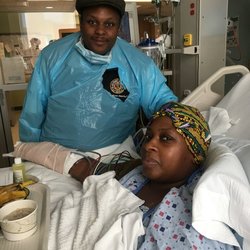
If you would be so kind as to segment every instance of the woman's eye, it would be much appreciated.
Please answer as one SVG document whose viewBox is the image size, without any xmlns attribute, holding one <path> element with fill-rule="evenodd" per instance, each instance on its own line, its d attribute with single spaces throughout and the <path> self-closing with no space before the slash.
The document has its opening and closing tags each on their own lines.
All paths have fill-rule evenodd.
<svg viewBox="0 0 250 250">
<path fill-rule="evenodd" d="M 144 139 L 145 141 L 149 141 L 151 138 L 152 137 L 148 134 L 145 134 Z"/>
<path fill-rule="evenodd" d="M 172 141 L 172 137 L 168 136 L 161 136 L 160 139 L 161 137 L 161 141 L 166 142 L 170 141 L 171 139 Z"/>
</svg>

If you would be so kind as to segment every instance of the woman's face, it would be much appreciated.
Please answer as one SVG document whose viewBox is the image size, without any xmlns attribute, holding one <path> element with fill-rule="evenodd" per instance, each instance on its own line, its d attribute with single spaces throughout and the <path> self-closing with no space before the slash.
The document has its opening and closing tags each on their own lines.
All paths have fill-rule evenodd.
<svg viewBox="0 0 250 250">
<path fill-rule="evenodd" d="M 146 135 L 145 141 L 143 145 L 141 155 L 142 155 L 143 169 L 143 174 L 151 180 L 159 182 L 172 184 L 185 182 L 195 169 L 195 167 L 192 154 L 189 150 L 184 139 L 176 130 L 172 123 L 171 119 L 166 117 L 160 117 L 155 119 L 147 130 Z"/>
<path fill-rule="evenodd" d="M 81 18 L 81 29 L 83 42 L 85 47 L 90 50 L 98 54 L 103 55 L 110 51 L 114 44 L 116 40 L 118 34 L 120 23 L 120 18 L 119 14 L 116 10 L 111 7 L 105 6 L 100 6 L 96 7 L 90 7 L 83 10 Z"/>
</svg>

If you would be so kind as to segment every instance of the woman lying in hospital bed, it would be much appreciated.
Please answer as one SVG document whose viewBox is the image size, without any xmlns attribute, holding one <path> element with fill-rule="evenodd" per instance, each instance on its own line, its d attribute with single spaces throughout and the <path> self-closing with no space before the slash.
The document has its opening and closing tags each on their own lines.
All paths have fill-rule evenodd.
<svg viewBox="0 0 250 250">
<path fill-rule="evenodd" d="M 137 236 L 139 236 L 138 249 L 190 249 L 233 249 L 240 246 L 230 226 L 240 235 L 245 237 L 248 232 L 242 232 L 240 225 L 236 225 L 237 221 L 228 221 L 227 212 L 230 210 L 230 218 L 235 218 L 235 212 L 227 208 L 232 202 L 227 200 L 227 196 L 220 193 L 220 189 L 233 195 L 235 190 L 226 190 L 221 175 L 231 171 L 231 185 L 234 184 L 234 179 L 240 178 L 243 188 L 247 180 L 244 176 L 244 171 L 237 158 L 228 148 L 212 144 L 206 165 L 201 165 L 206 157 L 210 142 L 210 134 L 206 123 L 200 115 L 198 111 L 187 106 L 175 103 L 170 103 L 157 113 L 151 121 L 146 133 L 146 140 L 142 149 L 142 155 L 143 167 L 138 167 L 131 171 L 120 179 L 120 183 L 129 190 L 136 194 L 137 198 L 130 192 L 124 190 L 113 178 L 113 172 L 109 172 L 103 175 L 89 177 L 83 184 L 83 193 L 78 185 L 76 191 L 66 196 L 58 203 L 54 201 L 55 206 L 51 215 L 51 223 L 49 243 L 49 249 L 81 249 L 94 249 L 93 247 L 105 249 L 134 249 L 137 243 Z M 105 206 L 105 218 L 120 218 L 126 214 L 133 215 L 123 220 L 123 233 L 120 226 L 109 225 L 108 231 L 106 226 L 101 228 L 104 222 L 99 217 L 99 221 L 92 217 L 98 214 L 98 210 L 102 212 Z M 37 145 L 32 144 L 32 151 L 24 150 L 28 144 L 19 144 L 14 153 L 29 160 Z M 98 170 L 97 161 L 91 160 L 85 162 L 86 171 L 84 177 Z M 95 197 L 101 197 L 102 204 L 91 200 L 86 195 L 93 187 L 96 191 Z M 55 187 L 51 187 L 51 183 L 42 174 L 31 168 L 29 172 L 33 174 L 38 174 L 41 180 L 46 182 L 52 189 L 52 194 Z M 43 162 L 43 165 L 51 167 L 62 173 L 65 169 L 56 169 L 57 164 Z M 69 216 L 69 212 L 64 212 L 65 206 L 75 216 L 70 216 L 70 220 L 65 220 L 64 216 Z M 66 149 L 61 148 L 64 161 L 67 157 Z M 117 236 L 117 232 L 121 232 L 126 237 L 122 239 Z M 192 216 L 192 196 L 194 188 L 193 217 Z M 142 216 L 140 210 L 142 210 L 144 231 L 140 221 Z M 240 206 L 243 212 L 240 216 L 245 216 L 246 211 Z M 199 181 L 200 175 L 205 168 L 207 168 Z M 232 169 L 238 167 L 236 175 Z M 126 227 L 126 222 L 134 226 Z M 125 147 L 132 148 L 128 142 Z M 117 209 L 117 203 L 123 211 Z M 89 173 L 89 166 L 94 166 Z M 240 200 L 232 201 L 237 204 Z M 70 204 L 79 204 L 74 207 Z M 66 239 L 62 244 L 61 239 Z M 125 239 L 130 239 L 128 244 Z M 73 175 L 77 176 L 77 170 Z M 120 197 L 118 193 L 124 194 Z M 65 188 L 60 184 L 60 188 Z"/>
</svg>

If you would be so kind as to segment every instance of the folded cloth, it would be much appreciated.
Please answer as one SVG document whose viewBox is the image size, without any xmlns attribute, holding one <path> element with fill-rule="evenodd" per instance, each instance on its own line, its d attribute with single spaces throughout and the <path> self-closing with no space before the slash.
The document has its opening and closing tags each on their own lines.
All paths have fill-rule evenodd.
<svg viewBox="0 0 250 250">
<path fill-rule="evenodd" d="M 138 207 L 144 203 L 131 192 L 123 187 L 114 177 L 116 172 L 111 171 L 97 176 L 94 175 L 87 177 L 83 183 L 83 190 L 73 192 L 60 201 L 51 215 L 51 225 L 49 235 L 49 250 L 78 250 L 82 249 L 87 250 L 101 250 L 105 249 L 114 250 L 133 250 L 137 248 L 137 239 L 140 235 L 144 234 L 144 230 L 142 222 L 142 213 Z"/>
<path fill-rule="evenodd" d="M 208 111 L 203 111 L 202 114 L 204 116 L 208 123 L 210 128 L 211 136 L 221 134 L 221 135 L 226 133 L 228 129 L 232 126 L 232 122 L 226 110 L 222 108 L 214 107 L 210 107 Z"/>
</svg>

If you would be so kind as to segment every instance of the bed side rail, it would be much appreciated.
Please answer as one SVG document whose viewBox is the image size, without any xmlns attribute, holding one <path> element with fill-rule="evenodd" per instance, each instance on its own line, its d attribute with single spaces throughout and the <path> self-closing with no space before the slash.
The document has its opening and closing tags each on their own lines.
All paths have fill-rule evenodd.
<svg viewBox="0 0 250 250">
<path fill-rule="evenodd" d="M 215 106 L 223 97 L 223 96 L 213 91 L 212 92 L 211 86 L 218 80 L 222 77 L 228 74 L 240 73 L 242 76 L 250 72 L 249 71 L 245 66 L 241 65 L 235 65 L 233 66 L 226 66 L 219 69 L 200 85 L 181 101 L 184 104 L 190 105 L 196 107 L 200 110 L 202 111 L 206 110 L 211 106 Z"/>
</svg>

